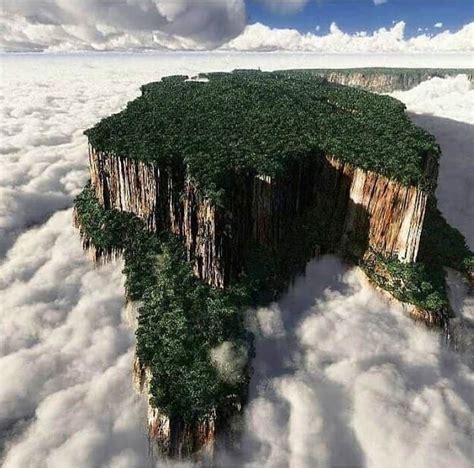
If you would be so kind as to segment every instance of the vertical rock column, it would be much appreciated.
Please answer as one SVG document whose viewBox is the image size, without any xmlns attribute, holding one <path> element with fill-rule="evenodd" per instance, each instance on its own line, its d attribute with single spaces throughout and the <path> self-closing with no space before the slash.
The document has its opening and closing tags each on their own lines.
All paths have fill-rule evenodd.
<svg viewBox="0 0 474 468">
<path fill-rule="evenodd" d="M 329 164 L 350 181 L 350 186 L 348 194 L 348 202 L 341 242 L 343 249 L 353 253 L 353 249 L 357 247 L 353 239 L 363 233 L 366 237 L 366 246 L 387 256 L 397 256 L 402 262 L 414 262 L 417 258 L 427 200 L 427 194 L 418 188 L 403 186 L 398 182 L 378 174 L 360 169 L 344 163 L 333 158 L 328 158 Z"/>
</svg>

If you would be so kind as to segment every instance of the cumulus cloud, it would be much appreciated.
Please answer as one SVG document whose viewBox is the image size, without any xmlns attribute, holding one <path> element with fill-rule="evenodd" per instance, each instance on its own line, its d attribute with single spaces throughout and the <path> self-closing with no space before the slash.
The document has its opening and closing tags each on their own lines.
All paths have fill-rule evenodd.
<svg viewBox="0 0 474 468">
<path fill-rule="evenodd" d="M 5 458 L 2 466 L 14 468 L 25 466 L 37 467 L 90 466 L 112 465 L 120 460 L 138 468 L 145 461 L 146 449 L 143 402 L 132 392 L 130 374 L 134 341 L 129 329 L 122 319 L 123 291 L 120 265 L 111 265 L 99 271 L 95 271 L 81 250 L 77 234 L 71 226 L 71 210 L 57 212 L 43 226 L 25 232 L 17 241 L 0 268 L 0 298 L 2 305 L 0 316 L 0 332 L 2 339 L 0 350 L 0 370 L 2 377 L 0 388 L 0 434 L 6 442 Z"/>
<path fill-rule="evenodd" d="M 376 5 L 380 5 L 388 2 L 386 1 L 388 0 L 373 0 L 373 3 Z"/>
<path fill-rule="evenodd" d="M 472 179 L 474 172 L 473 144 L 474 138 L 474 90 L 472 84 L 465 76 L 461 76 L 445 79 L 435 78 L 418 86 L 410 91 L 392 93 L 393 96 L 405 102 L 415 122 L 435 135 L 443 153 L 440 163 L 440 172 L 438 182 L 437 195 L 441 209 L 448 221 L 460 229 L 466 238 L 470 248 L 474 250 L 474 227 L 471 220 L 474 219 L 474 190 Z"/>
<path fill-rule="evenodd" d="M 335 23 L 331 23 L 329 34 L 320 36 L 313 33 L 302 33 L 295 29 L 284 29 L 272 28 L 260 23 L 248 25 L 240 35 L 223 46 L 223 48 L 238 50 L 280 50 L 326 52 L 337 53 L 398 52 L 473 51 L 474 23 L 467 24 L 458 31 L 453 33 L 446 31 L 433 36 L 423 34 L 410 38 L 405 38 L 405 22 L 399 20 L 391 29 L 381 28 L 371 33 L 364 31 L 353 34 L 344 33 Z"/>
<path fill-rule="evenodd" d="M 202 3 L 191 0 L 120 0 L 112 2 L 105 2 L 101 0 L 27 0 L 19 2 L 15 0 L 4 0 L 2 7 L 2 26 L 0 30 L 1 46 L 7 50 L 57 50 L 86 49 L 105 50 L 110 49 L 211 48 L 239 34 L 246 24 L 244 0 L 208 0 Z"/>
<path fill-rule="evenodd" d="M 134 338 L 123 307 L 121 263 L 95 270 L 81 250 L 77 232 L 71 226 L 70 204 L 87 178 L 87 147 L 82 131 L 103 116 L 116 112 L 138 94 L 140 85 L 168 74 L 259 67 L 265 69 L 333 66 L 328 57 L 315 54 L 219 54 L 60 56 L 11 56 L 3 58 L 1 104 L 0 225 L 3 250 L 0 254 L 0 429 L 4 467 L 148 467 L 145 402 L 131 388 L 131 375 Z M 244 444 L 246 455 L 238 464 L 253 466 L 302 466 L 356 464 L 372 466 L 406 466 L 407 459 L 413 467 L 466 466 L 469 446 L 467 419 L 473 408 L 473 374 L 461 357 L 444 350 L 437 335 L 413 324 L 401 310 L 367 286 L 356 269 L 349 269 L 331 256 L 309 264 L 306 278 L 301 278 L 280 302 L 253 312 L 251 324 L 259 335 Z M 438 194 L 443 209 L 472 241 L 472 173 L 469 166 L 472 152 L 472 89 L 464 76 L 450 80 L 433 80 L 396 97 L 405 101 L 419 123 L 437 135 L 444 152 Z M 374 64 L 372 55 L 338 58 L 337 66 Z M 473 318 L 472 302 L 466 301 L 462 286 L 456 289 L 458 311 Z M 234 362 L 235 348 L 228 344 L 216 353 L 223 363 Z M 390 64 L 411 65 L 413 58 L 393 55 Z M 435 64 L 454 65 L 455 55 L 437 56 Z M 425 57 L 415 59 L 427 67 L 434 65 Z"/>
<path fill-rule="evenodd" d="M 434 27 L 437 28 L 441 28 L 443 27 L 443 23 L 442 22 L 438 22 L 434 24 Z"/>
</svg>

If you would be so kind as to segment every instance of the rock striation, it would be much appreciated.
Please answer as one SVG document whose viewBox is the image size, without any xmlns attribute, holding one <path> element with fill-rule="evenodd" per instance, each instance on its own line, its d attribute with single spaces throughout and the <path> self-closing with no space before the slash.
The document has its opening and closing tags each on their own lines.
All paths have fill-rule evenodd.
<svg viewBox="0 0 474 468">
<path fill-rule="evenodd" d="M 396 256 L 403 262 L 415 262 L 418 251 L 428 194 L 416 187 L 408 187 L 373 172 L 361 170 L 327 155 L 297 163 L 285 177 L 249 176 L 236 179 L 224 206 L 217 206 L 201 195 L 184 170 L 172 173 L 153 164 L 99 152 L 89 145 L 90 175 L 97 198 L 103 206 L 133 213 L 144 220 L 152 231 L 169 230 L 183 239 L 189 260 L 193 262 L 195 274 L 213 286 L 224 287 L 241 272 L 246 247 L 250 242 L 275 248 L 281 243 L 293 219 L 311 208 L 317 208 L 323 226 L 337 242 L 339 249 L 350 255 L 361 257 L 369 249 L 390 256 Z"/>
<path fill-rule="evenodd" d="M 331 82 L 349 86 L 358 87 L 371 91 L 384 93 L 409 90 L 423 82 L 436 77 L 443 78 L 464 74 L 473 82 L 474 74 L 472 69 L 448 69 L 444 70 L 440 69 L 401 69 L 379 68 L 375 69 L 369 68 L 363 68 L 361 69 L 323 70 L 307 70 L 307 72 L 324 78 Z M 295 71 L 296 74 L 302 71 Z"/>
</svg>

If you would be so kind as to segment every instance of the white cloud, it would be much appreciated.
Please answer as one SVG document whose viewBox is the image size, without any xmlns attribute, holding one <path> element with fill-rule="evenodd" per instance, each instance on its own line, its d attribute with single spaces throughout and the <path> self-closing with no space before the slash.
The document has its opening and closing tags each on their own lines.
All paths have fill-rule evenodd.
<svg viewBox="0 0 474 468">
<path fill-rule="evenodd" d="M 443 156 L 440 162 L 440 172 L 437 193 L 441 209 L 448 221 L 459 228 L 466 238 L 470 247 L 474 251 L 474 229 L 471 221 L 474 217 L 474 191 L 472 187 L 472 174 L 474 174 L 474 159 L 472 155 L 472 143 L 474 139 L 474 88 L 464 75 L 447 79 L 434 78 L 409 91 L 392 93 L 393 96 L 405 102 L 416 123 L 425 128 L 436 136 L 443 152 Z"/>
<path fill-rule="evenodd" d="M 71 226 L 71 201 L 87 178 L 86 140 L 81 132 L 103 116 L 116 112 L 139 93 L 139 86 L 167 74 L 259 67 L 263 69 L 333 66 L 393 65 L 454 66 L 465 63 L 465 57 L 452 54 L 430 56 L 372 55 L 332 56 L 319 54 L 244 54 L 221 52 L 210 54 L 187 54 L 119 55 L 115 54 L 8 56 L 2 58 L 2 111 L 0 175 L 0 237 L 3 241 L 0 268 L 0 437 L 6 445 L 2 462 L 7 467 L 148 467 L 144 404 L 131 387 L 131 370 L 134 339 L 123 306 L 121 264 L 95 269 L 81 250 L 77 232 Z M 255 316 L 260 332 L 257 353 L 245 444 L 249 466 L 314 466 L 314 461 L 334 465 L 366 459 L 368 466 L 406 466 L 407 459 L 413 467 L 466 466 L 466 421 L 473 408 L 473 375 L 460 358 L 443 349 L 437 335 L 414 325 L 399 310 L 362 282 L 359 274 L 330 257 L 311 264 L 306 279 L 299 279 L 290 293 L 277 304 L 258 310 Z M 405 101 L 420 123 L 435 133 L 444 151 L 438 193 L 444 214 L 473 241 L 472 169 L 472 90 L 465 77 L 448 80 L 435 80 L 396 96 Z"/>
<path fill-rule="evenodd" d="M 456 356 L 443 349 L 439 334 L 416 326 L 405 316 L 401 307 L 392 303 L 369 287 L 358 269 L 349 269 L 333 256 L 309 263 L 305 278 L 300 278 L 278 305 L 285 332 L 277 336 L 264 334 L 257 340 L 254 383 L 247 415 L 248 432 L 244 444 L 253 466 L 302 466 L 434 467 L 455 466 L 459 468 L 470 466 L 471 414 L 474 404 L 474 375 L 471 369 Z"/>
<path fill-rule="evenodd" d="M 361 32 L 353 34 L 344 33 L 335 23 L 331 24 L 329 34 L 321 36 L 311 33 L 301 33 L 294 29 L 280 29 L 272 28 L 260 23 L 249 25 L 244 29 L 243 33 L 223 46 L 221 48 L 239 50 L 273 50 L 306 51 L 333 53 L 356 53 L 413 52 L 470 51 L 474 50 L 474 23 L 467 24 L 460 30 L 454 33 L 447 31 L 431 36 L 423 34 L 410 38 L 405 38 L 405 25 L 404 21 L 398 21 L 391 29 L 381 28 L 371 33 Z"/>
<path fill-rule="evenodd" d="M 308 4 L 309 0 L 257 0 L 266 6 L 272 11 L 283 14 L 288 14 L 295 13 L 300 11 Z"/>
<path fill-rule="evenodd" d="M 2 305 L 0 316 L 0 331 L 2 338 L 0 350 L 0 433 L 7 447 L 2 466 L 10 468 L 22 467 L 106 466 L 114 460 L 128 461 L 129 466 L 141 467 L 146 460 L 147 441 L 143 432 L 144 416 L 143 402 L 132 392 L 130 374 L 134 344 L 130 331 L 121 316 L 123 301 L 121 265 L 111 265 L 97 272 L 81 250 L 78 235 L 71 226 L 71 210 L 56 212 L 42 227 L 27 231 L 17 241 L 0 268 L 0 298 Z"/>
<path fill-rule="evenodd" d="M 373 0 L 374 5 L 380 5 L 388 2 L 386 1 L 388 0 Z"/>
<path fill-rule="evenodd" d="M 442 22 L 438 22 L 434 24 L 434 27 L 437 28 L 441 28 L 443 27 L 443 23 Z"/>
<path fill-rule="evenodd" d="M 2 25 L 0 29 L 0 45 L 6 50 L 67 50 L 84 49 L 88 50 L 162 48 L 211 48 L 239 34 L 246 24 L 244 0 L 207 0 L 203 3 L 192 0 L 117 0 L 111 3 L 100 0 L 27 0 L 19 2 L 15 0 L 4 0 L 2 7 Z"/>
<path fill-rule="evenodd" d="M 131 50 L 135 51 L 152 50 L 205 50 L 220 47 L 239 50 L 274 50 L 336 52 L 367 52 L 472 51 L 474 47 L 474 23 L 469 24 L 456 33 L 445 31 L 433 37 L 424 34 L 409 39 L 404 37 L 405 25 L 403 21 L 396 22 L 391 29 L 384 28 L 371 32 L 344 33 L 333 22 L 329 34 L 321 36 L 311 33 L 302 33 L 294 29 L 277 29 L 258 23 L 247 25 L 247 20 L 244 0 L 208 0 L 202 3 L 191 0 L 119 0 L 111 3 L 98 0 L 27 0 L 19 2 L 15 0 L 4 0 L 1 16 L 0 35 L 0 48 L 7 51 L 45 51 L 59 52 L 81 50 Z M 259 0 L 272 9 L 285 14 L 301 11 L 309 0 Z M 382 0 L 373 0 L 376 5 L 386 2 Z M 443 23 L 436 23 L 435 28 L 441 27 Z"/>
<path fill-rule="evenodd" d="M 247 362 L 248 353 L 247 349 L 232 342 L 226 341 L 210 351 L 211 360 L 223 380 L 230 383 L 235 383 L 242 379 L 242 371 Z"/>
</svg>

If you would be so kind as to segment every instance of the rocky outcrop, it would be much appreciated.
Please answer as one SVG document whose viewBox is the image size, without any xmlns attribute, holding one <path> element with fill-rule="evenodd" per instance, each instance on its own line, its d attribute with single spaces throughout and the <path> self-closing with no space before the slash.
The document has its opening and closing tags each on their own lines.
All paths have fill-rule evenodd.
<svg viewBox="0 0 474 468">
<path fill-rule="evenodd" d="M 147 416 L 150 453 L 156 458 L 164 456 L 181 459 L 190 457 L 199 462 L 212 464 L 214 453 L 218 445 L 218 433 L 219 440 L 226 449 L 232 448 L 232 439 L 236 431 L 231 429 L 232 421 L 241 413 L 242 405 L 236 401 L 231 403 L 228 410 L 220 413 L 217 409 L 206 417 L 189 423 L 178 417 L 170 417 L 148 402 Z M 139 358 L 135 357 L 133 369 L 133 383 L 138 392 L 149 398 L 150 393 L 151 371 L 141 364 Z"/>
<path fill-rule="evenodd" d="M 362 255 L 368 247 L 387 256 L 397 256 L 401 261 L 410 262 L 416 261 L 427 200 L 427 194 L 415 187 L 406 187 L 397 182 L 375 173 L 362 170 L 343 163 L 332 158 L 328 160 L 334 169 L 337 178 L 346 179 L 349 186 L 347 196 L 349 201 L 345 216 L 341 242 L 343 250 L 357 254 Z M 357 237 L 366 236 L 366 241 L 359 245 Z M 338 194 L 332 194 L 334 199 Z"/>
<path fill-rule="evenodd" d="M 423 82 L 436 77 L 444 78 L 461 74 L 465 74 L 472 82 L 474 74 L 472 70 L 459 69 L 455 70 L 429 69 L 380 69 L 376 70 L 372 69 L 354 69 L 352 70 L 313 70 L 312 73 L 325 78 L 329 81 L 345 85 L 362 88 L 371 91 L 388 93 L 388 92 L 409 90 Z"/>
<path fill-rule="evenodd" d="M 226 197 L 219 206 L 214 204 L 193 185 L 184 168 L 163 169 L 152 164 L 98 152 L 89 147 L 91 180 L 100 203 L 105 207 L 134 213 L 145 221 L 149 229 L 156 231 L 167 229 L 183 239 L 189 260 L 193 262 L 195 274 L 213 286 L 224 287 L 242 271 L 247 245 L 255 244 L 277 249 L 285 239 L 285 235 L 296 217 L 313 208 L 321 219 L 321 228 L 327 231 L 334 245 L 350 255 L 360 257 L 369 249 L 410 262 L 416 260 L 427 199 L 426 193 L 415 187 L 407 187 L 376 173 L 365 171 L 324 155 L 315 155 L 294 163 L 286 175 L 278 178 L 248 174 L 237 177 L 231 183 Z"/>
</svg>

